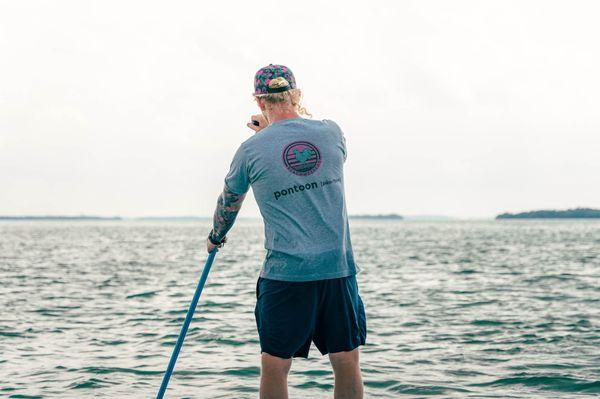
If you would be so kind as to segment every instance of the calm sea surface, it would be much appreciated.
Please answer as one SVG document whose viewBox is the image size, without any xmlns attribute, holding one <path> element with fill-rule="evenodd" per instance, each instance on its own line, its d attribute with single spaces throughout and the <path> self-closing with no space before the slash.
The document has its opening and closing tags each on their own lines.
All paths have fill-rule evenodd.
<svg viewBox="0 0 600 399">
<path fill-rule="evenodd" d="M 367 398 L 567 398 L 600 396 L 600 221 L 409 222 L 352 220 L 352 237 L 357 261 L 364 270 L 357 278 L 368 316 L 368 343 L 361 352 Z M 155 396 L 206 258 L 203 244 L 210 223 L 206 222 L 0 222 L 0 398 L 150 398 Z M 166 395 L 172 398 L 257 398 L 259 372 L 259 348 L 254 318 L 255 284 L 264 253 L 261 221 L 239 220 L 230 235 L 230 243 L 218 253 Z M 295 360 L 289 380 L 291 398 L 332 398 L 333 379 L 327 361 L 313 346 L 309 359 Z"/>
</svg>

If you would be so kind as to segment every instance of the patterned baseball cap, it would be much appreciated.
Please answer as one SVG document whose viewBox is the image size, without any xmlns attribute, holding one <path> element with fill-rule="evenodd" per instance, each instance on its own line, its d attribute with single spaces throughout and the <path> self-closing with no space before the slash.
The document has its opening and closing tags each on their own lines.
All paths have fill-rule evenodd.
<svg viewBox="0 0 600 399">
<path fill-rule="evenodd" d="M 270 64 L 258 70 L 255 75 L 254 84 L 254 95 L 259 95 L 263 94 L 284 92 L 285 91 L 296 88 L 296 83 L 295 78 L 291 70 L 287 66 Z"/>
</svg>

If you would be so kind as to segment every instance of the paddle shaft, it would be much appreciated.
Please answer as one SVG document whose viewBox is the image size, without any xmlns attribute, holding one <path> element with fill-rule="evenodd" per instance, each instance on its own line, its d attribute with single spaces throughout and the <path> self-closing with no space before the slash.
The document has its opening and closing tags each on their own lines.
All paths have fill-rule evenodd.
<svg viewBox="0 0 600 399">
<path fill-rule="evenodd" d="M 172 374 L 181 348 L 194 313 L 202 291 L 206 281 L 215 256 L 218 249 L 216 248 L 210 252 L 205 264 L 204 268 L 196 289 L 194 296 L 190 305 L 183 325 L 180 332 L 178 339 L 174 348 L 167 368 L 164 375 L 161 386 L 156 399 L 162 399 L 167 388 L 170 378 Z"/>
</svg>

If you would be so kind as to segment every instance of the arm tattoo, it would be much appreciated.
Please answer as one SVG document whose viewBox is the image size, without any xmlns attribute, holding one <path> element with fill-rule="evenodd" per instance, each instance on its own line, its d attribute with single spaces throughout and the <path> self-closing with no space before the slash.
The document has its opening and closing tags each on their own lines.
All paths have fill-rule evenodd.
<svg viewBox="0 0 600 399">
<path fill-rule="evenodd" d="M 240 209 L 246 194 L 236 194 L 231 191 L 225 186 L 224 190 L 218 198 L 217 205 L 214 215 L 213 222 L 213 229 L 211 232 L 211 237 L 216 241 L 221 241 L 233 225 L 237 215 Z"/>
</svg>

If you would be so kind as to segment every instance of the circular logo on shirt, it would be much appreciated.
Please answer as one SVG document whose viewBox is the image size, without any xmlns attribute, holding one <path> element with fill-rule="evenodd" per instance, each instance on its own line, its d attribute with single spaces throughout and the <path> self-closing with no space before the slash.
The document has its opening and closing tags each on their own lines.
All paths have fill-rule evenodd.
<svg viewBox="0 0 600 399">
<path fill-rule="evenodd" d="M 304 141 L 296 141 L 286 146 L 282 155 L 283 161 L 287 169 L 294 174 L 304 176 L 314 173 L 319 167 L 321 163 L 321 156 L 317 147 L 311 143 Z"/>
</svg>

